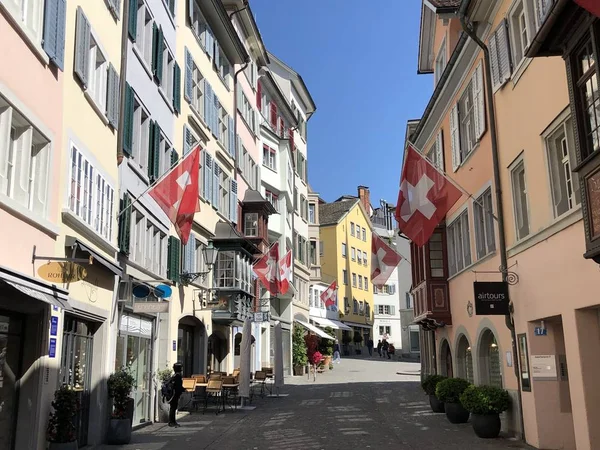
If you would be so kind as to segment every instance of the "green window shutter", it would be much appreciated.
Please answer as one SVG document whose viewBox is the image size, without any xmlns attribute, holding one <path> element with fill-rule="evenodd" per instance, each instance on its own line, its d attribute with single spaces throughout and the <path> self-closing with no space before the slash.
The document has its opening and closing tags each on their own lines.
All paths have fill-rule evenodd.
<svg viewBox="0 0 600 450">
<path fill-rule="evenodd" d="M 161 26 L 158 30 L 156 48 L 157 53 L 156 54 L 156 64 L 155 71 L 156 69 L 155 75 L 158 81 L 159 85 L 162 85 L 163 71 L 163 55 L 165 47 L 164 38 L 164 34 Z"/>
<path fill-rule="evenodd" d="M 181 250 L 181 241 L 174 236 L 169 236 L 168 247 L 168 257 L 167 278 L 176 283 L 180 281 L 179 274 L 180 276 Z"/>
<path fill-rule="evenodd" d="M 124 111 L 125 115 L 124 119 L 123 136 L 123 153 L 127 156 L 131 156 L 132 152 L 133 134 L 133 126 L 134 104 L 134 97 L 133 90 L 127 82 L 125 92 L 125 109 Z"/>
<path fill-rule="evenodd" d="M 128 32 L 130 39 L 134 42 L 136 41 L 137 29 L 137 10 L 138 0 L 129 0 L 129 15 Z"/>
<path fill-rule="evenodd" d="M 179 113 L 181 112 L 181 71 L 179 65 L 175 62 L 174 68 L 173 89 L 173 106 L 176 112 Z"/>
<path fill-rule="evenodd" d="M 171 149 L 171 167 L 174 167 L 177 162 L 178 162 L 179 158 L 178 152 L 175 149 Z"/>
<path fill-rule="evenodd" d="M 158 179 L 159 175 L 160 149 L 160 128 L 157 122 L 151 120 L 150 125 L 150 135 L 148 153 L 148 176 L 151 183 Z"/>
<path fill-rule="evenodd" d="M 119 217 L 118 224 L 119 222 L 118 235 L 118 243 L 120 252 L 126 255 L 129 255 L 130 242 L 131 220 L 131 200 L 128 193 L 125 193 L 123 197 L 120 201 L 120 211 L 124 211 Z"/>
<path fill-rule="evenodd" d="M 157 58 L 158 46 L 158 37 L 159 31 L 158 27 L 154 21 L 153 26 L 152 49 L 152 61 L 151 66 L 153 74 L 156 75 Z"/>
</svg>

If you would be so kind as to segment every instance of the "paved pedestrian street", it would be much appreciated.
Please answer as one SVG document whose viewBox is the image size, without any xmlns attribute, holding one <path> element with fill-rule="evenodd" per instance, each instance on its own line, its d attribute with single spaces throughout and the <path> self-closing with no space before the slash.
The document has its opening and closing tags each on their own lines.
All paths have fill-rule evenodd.
<svg viewBox="0 0 600 450">
<path fill-rule="evenodd" d="M 531 448 L 512 439 L 481 440 L 475 436 L 470 424 L 454 425 L 449 423 L 443 414 L 433 414 L 419 386 L 418 364 L 372 359 L 345 359 L 331 371 L 317 375 L 316 382 L 306 376 L 287 378 L 283 392 L 288 396 L 257 398 L 253 403 L 256 409 L 249 411 L 226 412 L 216 415 L 212 412 L 190 414 L 180 419 L 181 428 L 170 428 L 164 424 L 155 424 L 134 432 L 132 443 L 126 446 L 105 448 L 129 450 L 196 449 L 248 450 L 361 449 L 371 448 L 468 450 L 503 449 L 524 449 Z"/>
</svg>

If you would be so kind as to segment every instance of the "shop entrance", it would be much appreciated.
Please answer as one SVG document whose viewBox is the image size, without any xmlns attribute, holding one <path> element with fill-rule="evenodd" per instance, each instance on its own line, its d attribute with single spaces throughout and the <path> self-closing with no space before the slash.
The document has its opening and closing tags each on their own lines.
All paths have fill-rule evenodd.
<svg viewBox="0 0 600 450">
<path fill-rule="evenodd" d="M 187 316 L 179 320 L 178 332 L 177 353 L 177 360 L 183 364 L 183 376 L 188 378 L 195 374 L 205 373 L 205 355 L 204 351 L 205 343 L 205 326 L 200 320 L 192 316 Z"/>
<path fill-rule="evenodd" d="M 9 450 L 13 447 L 14 433 L 16 425 L 18 398 L 17 381 L 20 377 L 22 361 L 21 357 L 22 351 L 22 337 L 23 321 L 21 316 L 0 311 L 0 450 Z"/>
</svg>

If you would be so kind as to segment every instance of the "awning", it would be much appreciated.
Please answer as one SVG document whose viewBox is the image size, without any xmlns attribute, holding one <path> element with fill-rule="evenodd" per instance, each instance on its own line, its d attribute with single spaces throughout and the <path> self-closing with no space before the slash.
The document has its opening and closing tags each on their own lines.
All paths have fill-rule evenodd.
<svg viewBox="0 0 600 450">
<path fill-rule="evenodd" d="M 26 276 L 5 268 L 0 267 L 0 282 L 22 293 L 27 296 L 32 298 L 66 310 L 71 310 L 73 309 L 68 302 L 68 291 Z"/>
<path fill-rule="evenodd" d="M 295 319 L 295 321 L 307 329 L 311 331 L 317 335 L 322 338 L 329 339 L 335 339 L 334 337 L 329 335 L 320 329 L 313 325 L 309 323 Z"/>
<path fill-rule="evenodd" d="M 70 236 L 66 236 L 65 243 L 65 247 L 72 247 L 76 246 L 82 251 L 93 257 L 93 259 L 118 276 L 122 276 L 123 271 L 116 261 L 111 260 L 103 256 L 91 247 L 80 241 L 74 237 Z"/>
<path fill-rule="evenodd" d="M 318 317 L 311 316 L 310 319 L 320 325 L 318 326 L 326 327 L 330 327 L 333 329 L 351 330 L 352 329 L 343 323 L 335 320 Z"/>
<path fill-rule="evenodd" d="M 345 324 L 347 326 L 351 326 L 361 328 L 368 328 L 368 329 L 372 328 L 372 326 L 368 324 L 352 322 L 346 321 Z"/>
</svg>

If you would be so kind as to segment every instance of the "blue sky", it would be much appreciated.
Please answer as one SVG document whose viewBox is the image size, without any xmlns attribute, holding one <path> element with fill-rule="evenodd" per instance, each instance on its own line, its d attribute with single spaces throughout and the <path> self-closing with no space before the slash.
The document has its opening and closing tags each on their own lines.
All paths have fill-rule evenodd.
<svg viewBox="0 0 600 450">
<path fill-rule="evenodd" d="M 431 75 L 416 75 L 421 0 L 397 0 L 381 2 L 361 0 L 249 0 L 267 48 L 302 75 L 317 105 L 317 111 L 308 124 L 308 141 L 309 181 L 315 191 L 319 192 L 324 200 L 331 201 L 344 194 L 356 195 L 356 187 L 361 184 L 370 187 L 372 203 L 377 206 L 381 197 L 394 204 L 397 199 L 405 129 L 407 120 L 420 117 L 432 92 L 433 82 Z"/>
</svg>

